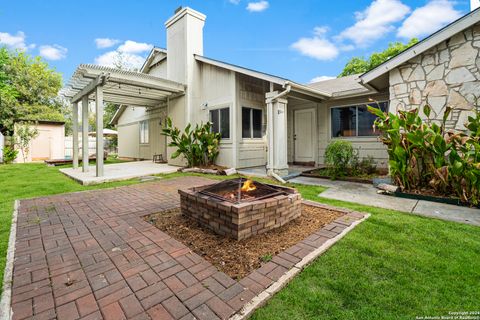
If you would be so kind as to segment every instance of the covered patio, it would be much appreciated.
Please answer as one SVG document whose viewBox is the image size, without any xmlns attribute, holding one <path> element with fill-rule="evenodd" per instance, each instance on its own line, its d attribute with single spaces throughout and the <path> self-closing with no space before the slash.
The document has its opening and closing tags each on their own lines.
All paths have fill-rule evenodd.
<svg viewBox="0 0 480 320">
<path fill-rule="evenodd" d="M 146 74 L 89 64 L 80 64 L 68 83 L 61 93 L 72 105 L 73 113 L 73 169 L 68 169 L 65 173 L 73 178 L 83 176 L 90 178 L 94 177 L 98 180 L 112 181 L 115 170 L 104 170 L 104 147 L 103 143 L 104 125 L 103 115 L 105 102 L 121 105 L 144 107 L 154 107 L 171 99 L 185 94 L 185 85 L 172 81 Z M 82 107 L 81 117 L 82 145 L 88 145 L 89 128 L 88 124 L 89 114 L 89 104 L 93 100 L 95 104 L 96 124 L 94 132 L 96 136 L 96 157 L 95 174 L 91 173 L 88 161 L 82 161 L 82 170 L 79 169 L 79 103 Z M 82 148 L 82 154 L 81 159 L 89 159 L 88 148 Z M 131 177 L 146 175 L 140 170 L 137 175 Z M 159 164 L 151 164 L 159 167 Z"/>
</svg>

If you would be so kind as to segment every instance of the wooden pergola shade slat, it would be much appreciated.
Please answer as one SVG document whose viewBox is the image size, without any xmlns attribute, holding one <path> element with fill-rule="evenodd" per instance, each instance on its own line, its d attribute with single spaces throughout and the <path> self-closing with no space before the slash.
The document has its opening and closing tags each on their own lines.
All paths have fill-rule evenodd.
<svg viewBox="0 0 480 320">
<path fill-rule="evenodd" d="M 73 114 L 73 167 L 78 170 L 79 149 L 78 132 L 78 104 L 82 103 L 82 123 L 88 123 L 88 106 L 89 100 L 95 100 L 96 114 L 96 175 L 103 176 L 103 105 L 105 101 L 116 104 L 149 107 L 157 106 L 165 102 L 170 97 L 176 97 L 185 93 L 185 85 L 180 83 L 142 73 L 122 70 L 90 64 L 81 64 L 76 70 L 67 85 L 59 93 L 72 104 Z M 82 126 L 82 146 L 88 146 L 88 126 Z M 83 161 L 82 169 L 85 173 L 89 170 L 88 161 Z M 83 159 L 88 158 L 88 148 L 83 148 Z"/>
</svg>

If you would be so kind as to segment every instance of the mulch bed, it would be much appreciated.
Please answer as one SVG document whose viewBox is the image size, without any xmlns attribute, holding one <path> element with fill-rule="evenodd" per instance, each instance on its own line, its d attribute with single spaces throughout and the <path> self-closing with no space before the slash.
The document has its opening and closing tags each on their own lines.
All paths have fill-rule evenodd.
<svg viewBox="0 0 480 320">
<path fill-rule="evenodd" d="M 302 216 L 279 228 L 250 238 L 239 241 L 218 235 L 194 222 L 181 214 L 180 208 L 153 214 L 145 217 L 145 220 L 184 244 L 211 263 L 221 271 L 236 279 L 242 278 L 268 261 L 274 256 L 301 241 L 325 225 L 330 223 L 345 213 L 303 204 L 302 209 Z"/>
</svg>

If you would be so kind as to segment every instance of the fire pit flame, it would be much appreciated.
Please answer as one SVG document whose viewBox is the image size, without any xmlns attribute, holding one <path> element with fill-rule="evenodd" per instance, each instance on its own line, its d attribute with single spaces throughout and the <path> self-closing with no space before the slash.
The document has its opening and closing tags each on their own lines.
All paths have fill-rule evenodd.
<svg viewBox="0 0 480 320">
<path fill-rule="evenodd" d="M 249 179 L 244 182 L 242 188 L 241 186 L 241 191 L 246 192 L 248 192 L 256 190 L 256 186 L 254 184 L 252 180 Z"/>
</svg>

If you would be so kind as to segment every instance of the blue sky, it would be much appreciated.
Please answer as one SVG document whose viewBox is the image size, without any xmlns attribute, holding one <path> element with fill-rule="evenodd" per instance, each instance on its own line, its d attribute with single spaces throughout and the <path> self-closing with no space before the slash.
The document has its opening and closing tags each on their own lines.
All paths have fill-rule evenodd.
<svg viewBox="0 0 480 320">
<path fill-rule="evenodd" d="M 56 1 L 4 1 L 0 7 L 0 44 L 24 50 L 33 55 L 41 55 L 67 79 L 79 63 L 111 63 L 119 53 L 133 66 L 141 62 L 148 53 L 151 46 L 166 47 L 164 23 L 178 6 L 188 6 L 207 15 L 204 31 L 204 54 L 209 57 L 288 78 L 295 81 L 306 83 L 317 77 L 336 76 L 352 56 L 364 56 L 384 48 L 392 41 L 406 41 L 413 36 L 422 38 L 469 11 L 470 2 L 466 0 L 348 0 L 339 1 L 299 0 L 292 1 L 266 0 L 153 1 L 108 1 L 104 0 Z"/>
</svg>

